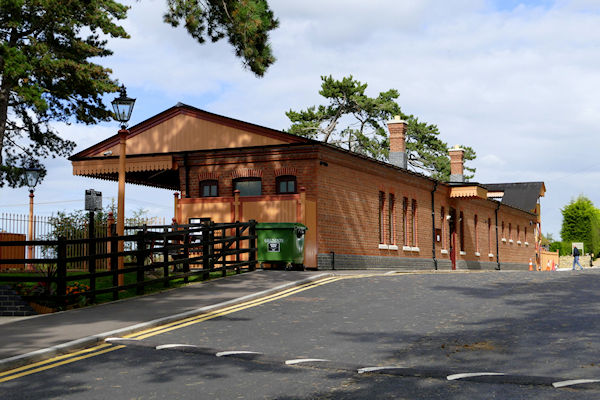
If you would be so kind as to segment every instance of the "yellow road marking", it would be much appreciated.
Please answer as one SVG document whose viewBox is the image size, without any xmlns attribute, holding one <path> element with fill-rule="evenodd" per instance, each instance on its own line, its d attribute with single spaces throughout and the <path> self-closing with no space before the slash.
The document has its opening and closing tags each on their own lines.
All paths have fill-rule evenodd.
<svg viewBox="0 0 600 400">
<path fill-rule="evenodd" d="M 65 360 L 52 364 L 29 370 L 19 373 L 15 375 L 7 376 L 0 379 L 0 383 L 11 380 L 16 379 L 28 375 L 71 363 L 84 359 L 96 356 L 102 354 L 114 351 L 125 347 L 127 347 L 123 345 L 118 345 L 120 346 L 115 346 L 89 354 Z"/>
<path fill-rule="evenodd" d="M 339 280 L 340 279 L 329 279 L 325 282 L 319 282 L 309 286 L 300 288 L 293 291 L 275 296 L 271 296 L 267 299 L 249 302 L 250 303 L 243 303 L 232 309 L 221 310 L 200 316 L 195 319 L 175 326 L 163 327 L 161 329 L 138 336 L 135 337 L 138 339 L 143 339 L 160 334 L 199 323 L 204 321 L 222 316 L 266 303 L 279 299 L 284 298 L 303 291 Z"/>
<path fill-rule="evenodd" d="M 55 357 L 45 360 L 13 369 L 5 372 L 0 372 L 0 377 L 8 375 L 31 368 L 67 358 L 69 358 L 81 354 L 88 353 L 94 351 L 111 346 L 110 344 L 104 344 L 97 346 L 71 353 Z"/>
<path fill-rule="evenodd" d="M 330 277 L 285 290 L 281 292 L 243 303 L 231 306 L 223 309 L 198 316 L 188 318 L 143 331 L 124 336 L 128 338 L 136 337 L 138 339 L 142 339 L 191 325 L 256 306 L 272 301 L 290 296 L 296 293 L 343 279 L 339 277 Z M 113 345 L 106 343 L 104 344 L 31 364 L 0 373 L 0 383 L 16 379 L 25 376 L 88 358 L 114 351 L 126 347 L 125 345 Z"/>
<path fill-rule="evenodd" d="M 194 316 L 155 327 L 122 336 L 125 338 L 135 338 L 140 339 L 143 335 L 160 330 L 161 331 L 167 328 L 180 325 L 200 319 L 204 320 L 217 314 L 220 315 L 225 315 L 222 313 L 227 313 L 249 308 L 245 306 L 259 305 L 269 301 L 275 300 L 287 294 L 289 295 L 318 286 L 338 280 L 335 276 L 314 282 L 310 282 L 306 284 L 292 288 L 270 295 L 256 299 L 251 300 L 247 302 L 237 304 L 217 310 L 208 312 L 204 314 Z"/>
</svg>

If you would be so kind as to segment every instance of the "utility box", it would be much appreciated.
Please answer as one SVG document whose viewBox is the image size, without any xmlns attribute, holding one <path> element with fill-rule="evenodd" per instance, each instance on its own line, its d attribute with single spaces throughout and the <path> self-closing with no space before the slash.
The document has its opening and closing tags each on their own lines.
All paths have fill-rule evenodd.
<svg viewBox="0 0 600 400">
<path fill-rule="evenodd" d="M 263 268 L 264 263 L 279 265 L 285 265 L 286 269 L 290 269 L 294 266 L 304 269 L 303 265 L 304 259 L 304 247 L 305 233 L 308 228 L 304 225 L 299 223 L 260 223 L 256 225 L 257 238 L 258 261 Z"/>
</svg>

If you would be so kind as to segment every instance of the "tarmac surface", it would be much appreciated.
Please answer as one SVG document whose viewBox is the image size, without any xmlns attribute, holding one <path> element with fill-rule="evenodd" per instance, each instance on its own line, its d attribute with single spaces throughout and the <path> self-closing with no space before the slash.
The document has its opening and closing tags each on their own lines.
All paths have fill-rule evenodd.
<svg viewBox="0 0 600 400">
<path fill-rule="evenodd" d="M 284 290 L 314 280 L 323 278 L 332 274 L 321 271 L 291 271 L 259 270 L 242 274 L 190 285 L 134 298 L 56 313 L 39 315 L 31 317 L 5 318 L 0 319 L 0 335 L 2 342 L 0 349 L 0 371 L 48 358 L 77 349 L 91 346 L 102 341 L 107 337 L 126 334 L 195 315 Z"/>
</svg>

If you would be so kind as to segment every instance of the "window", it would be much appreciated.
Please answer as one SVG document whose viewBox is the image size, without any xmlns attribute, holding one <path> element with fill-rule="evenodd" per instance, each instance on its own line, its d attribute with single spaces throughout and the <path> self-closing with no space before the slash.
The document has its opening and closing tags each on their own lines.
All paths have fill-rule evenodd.
<svg viewBox="0 0 600 400">
<path fill-rule="evenodd" d="M 276 178 L 276 190 L 277 194 L 290 194 L 297 193 L 297 187 L 296 176 L 290 175 L 284 175 Z"/>
<path fill-rule="evenodd" d="M 218 181 L 216 180 L 204 180 L 200 182 L 200 197 L 218 197 Z"/>
<path fill-rule="evenodd" d="M 388 218 L 389 230 L 388 228 L 389 236 L 389 244 L 394 245 L 396 244 L 395 237 L 395 198 L 394 194 L 389 194 L 388 214 Z"/>
<path fill-rule="evenodd" d="M 384 213 L 385 193 L 380 191 L 379 194 L 379 212 L 378 216 L 379 226 L 379 238 L 380 244 L 381 244 L 385 243 L 384 226 Z"/>
<path fill-rule="evenodd" d="M 478 217 L 476 214 L 474 217 L 474 230 L 475 246 L 475 250 L 478 254 L 479 252 L 479 244 L 478 225 Z"/>
<path fill-rule="evenodd" d="M 408 234 L 408 198 L 404 197 L 403 200 L 403 245 L 408 246 L 409 237 Z"/>
<path fill-rule="evenodd" d="M 464 251 L 464 237 L 465 239 L 464 230 L 464 216 L 462 210 L 459 214 L 459 231 L 460 229 L 459 236 L 459 241 L 460 251 Z"/>
<path fill-rule="evenodd" d="M 241 178 L 239 179 L 235 179 L 233 182 L 234 191 L 239 189 L 240 193 L 240 196 L 261 196 L 262 192 L 261 178 Z"/>
<path fill-rule="evenodd" d="M 525 225 L 524 230 L 524 242 L 528 242 L 527 235 L 527 228 Z"/>
<path fill-rule="evenodd" d="M 501 228 L 501 235 L 504 240 L 506 238 L 505 233 L 505 225 L 504 221 L 502 221 Z"/>
<path fill-rule="evenodd" d="M 512 223 L 509 223 L 508 226 L 508 234 L 509 240 L 512 240 Z"/>
<path fill-rule="evenodd" d="M 520 241 L 521 240 L 520 233 L 520 227 L 521 226 L 517 225 L 517 241 Z"/>
<path fill-rule="evenodd" d="M 411 224 L 412 242 L 412 246 L 414 247 L 418 247 L 417 236 L 417 202 L 413 198 L 412 203 L 412 213 Z"/>
</svg>

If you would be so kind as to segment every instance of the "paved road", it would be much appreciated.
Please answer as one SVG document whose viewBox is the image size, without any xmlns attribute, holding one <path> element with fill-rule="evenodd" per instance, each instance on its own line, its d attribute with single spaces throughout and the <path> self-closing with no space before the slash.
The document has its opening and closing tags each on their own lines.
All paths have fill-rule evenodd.
<svg viewBox="0 0 600 400">
<path fill-rule="evenodd" d="M 334 278 L 320 285 L 296 289 L 270 299 L 226 310 L 212 316 L 200 317 L 160 330 L 134 335 L 135 341 L 117 341 L 98 351 L 105 353 L 42 371 L 2 383 L 3 398 L 202 398 L 353 399 L 376 398 L 430 398 L 434 399 L 513 398 L 566 399 L 600 398 L 600 384 L 592 383 L 556 389 L 550 384 L 565 380 L 600 379 L 600 274 L 596 271 L 556 273 L 498 272 L 459 274 L 408 274 Z M 479 372 L 503 374 L 470 379 L 448 380 L 448 375 Z M 303 358 L 325 359 L 330 361 L 286 365 L 284 361 Z M 395 368 L 373 373 L 358 374 L 357 369 L 374 366 Z M 214 353 L 234 350 L 262 353 L 216 357 Z M 157 350 L 156 346 L 182 344 L 187 346 Z"/>
</svg>

